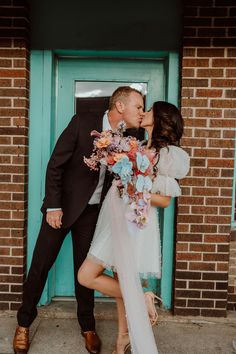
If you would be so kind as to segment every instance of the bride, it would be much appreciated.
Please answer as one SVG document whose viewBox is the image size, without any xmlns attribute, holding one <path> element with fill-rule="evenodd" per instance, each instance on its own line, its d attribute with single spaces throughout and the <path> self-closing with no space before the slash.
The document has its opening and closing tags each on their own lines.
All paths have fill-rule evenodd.
<svg viewBox="0 0 236 354">
<path fill-rule="evenodd" d="M 189 169 L 189 155 L 177 145 L 183 133 L 183 119 L 178 109 L 170 103 L 159 101 L 154 103 L 151 109 L 145 113 L 141 126 L 146 130 L 148 137 L 146 149 L 155 149 L 157 153 L 157 168 L 158 172 L 153 184 L 151 196 L 151 207 L 149 213 L 149 221 L 146 227 L 141 230 L 130 224 L 126 217 L 127 207 L 119 196 L 117 187 L 113 183 L 103 203 L 93 240 L 88 254 L 78 273 L 78 279 L 79 283 L 89 288 L 97 290 L 116 299 L 118 315 L 118 334 L 114 354 L 124 354 L 130 346 L 134 354 L 157 354 L 158 352 L 151 326 L 156 322 L 156 313 L 154 303 L 154 294 L 149 292 L 143 294 L 140 278 L 161 277 L 161 254 L 160 235 L 157 211 L 156 207 L 166 208 L 169 204 L 171 197 L 178 197 L 181 193 L 179 185 L 176 180 L 185 177 Z M 113 270 L 114 277 L 103 274 L 105 269 Z"/>
</svg>

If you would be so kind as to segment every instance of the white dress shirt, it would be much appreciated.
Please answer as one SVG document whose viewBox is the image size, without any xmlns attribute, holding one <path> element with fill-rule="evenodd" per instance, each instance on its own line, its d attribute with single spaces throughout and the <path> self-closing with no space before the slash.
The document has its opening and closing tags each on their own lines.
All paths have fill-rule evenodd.
<svg viewBox="0 0 236 354">
<path fill-rule="evenodd" d="M 93 204 L 98 204 L 100 203 L 101 195 L 105 177 L 106 170 L 106 166 L 102 165 L 101 165 L 100 169 L 99 180 L 96 188 L 93 194 L 88 203 L 88 204 L 92 205 Z M 102 130 L 112 130 L 111 126 L 109 122 L 108 116 L 108 112 L 107 110 L 104 114 L 103 119 Z M 61 208 L 47 208 L 47 211 L 54 211 L 61 210 Z"/>
</svg>

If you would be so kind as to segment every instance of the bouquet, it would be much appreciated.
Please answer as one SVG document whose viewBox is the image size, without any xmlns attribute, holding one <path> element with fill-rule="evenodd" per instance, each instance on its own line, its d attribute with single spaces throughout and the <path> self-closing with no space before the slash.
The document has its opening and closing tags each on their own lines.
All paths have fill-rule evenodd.
<svg viewBox="0 0 236 354">
<path fill-rule="evenodd" d="M 150 194 L 152 187 L 152 183 L 157 173 L 156 165 L 157 159 L 157 153 L 155 149 L 146 149 L 139 140 L 132 136 L 124 137 L 123 134 L 126 128 L 124 122 L 121 122 L 116 131 L 106 130 L 100 133 L 92 130 L 91 135 L 95 137 L 94 142 L 94 149 L 92 155 L 88 158 L 84 157 L 84 161 L 91 170 L 98 170 L 101 165 L 105 165 L 110 172 L 114 174 L 115 183 L 118 188 L 121 197 L 125 203 L 129 205 L 129 211 L 125 214 L 130 222 L 135 223 L 138 228 L 142 229 L 148 224 L 148 213 L 150 206 Z"/>
</svg>

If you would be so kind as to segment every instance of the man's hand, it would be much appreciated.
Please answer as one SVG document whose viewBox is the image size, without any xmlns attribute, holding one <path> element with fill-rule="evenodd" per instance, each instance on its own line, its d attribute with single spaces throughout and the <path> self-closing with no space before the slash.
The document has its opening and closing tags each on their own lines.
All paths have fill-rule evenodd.
<svg viewBox="0 0 236 354">
<path fill-rule="evenodd" d="M 57 229 L 61 228 L 62 222 L 62 218 L 63 214 L 62 210 L 58 210 L 54 211 L 47 211 L 46 218 L 46 220 L 49 225 L 55 229 Z"/>
</svg>

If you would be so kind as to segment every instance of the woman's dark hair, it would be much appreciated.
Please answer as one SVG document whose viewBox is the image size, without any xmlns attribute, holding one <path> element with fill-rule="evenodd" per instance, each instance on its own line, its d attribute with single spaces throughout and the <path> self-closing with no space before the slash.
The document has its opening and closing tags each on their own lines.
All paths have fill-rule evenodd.
<svg viewBox="0 0 236 354">
<path fill-rule="evenodd" d="M 153 128 L 151 146 L 158 150 L 163 147 L 170 145 L 179 145 L 179 141 L 182 136 L 184 127 L 184 122 L 181 114 L 177 107 L 167 102 L 163 101 L 154 102 L 152 109 L 153 109 L 154 124 Z"/>
</svg>

